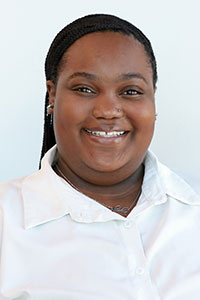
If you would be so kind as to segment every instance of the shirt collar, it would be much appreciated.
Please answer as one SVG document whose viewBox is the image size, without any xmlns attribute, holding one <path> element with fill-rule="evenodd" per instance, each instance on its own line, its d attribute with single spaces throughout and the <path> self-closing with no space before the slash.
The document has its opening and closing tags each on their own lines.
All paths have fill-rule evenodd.
<svg viewBox="0 0 200 300">
<path fill-rule="evenodd" d="M 22 182 L 22 193 L 24 208 L 24 225 L 26 229 L 63 217 L 65 215 L 70 214 L 71 218 L 77 222 L 91 223 L 92 222 L 104 222 L 112 220 L 125 220 L 127 219 L 118 214 L 111 211 L 92 199 L 74 189 L 64 180 L 57 175 L 51 167 L 56 151 L 56 145 L 47 152 L 42 160 L 41 169 L 35 173 L 25 178 Z M 148 151 L 144 161 L 145 167 L 145 174 L 142 187 L 142 194 L 136 206 L 129 215 L 128 218 L 131 218 L 140 213 L 145 209 L 151 206 L 161 204 L 167 201 L 167 195 L 186 204 L 196 204 L 200 205 L 200 199 L 188 184 L 162 164 L 160 164 L 154 154 Z"/>
<path fill-rule="evenodd" d="M 186 204 L 193 205 L 200 205 L 200 196 L 195 192 L 191 186 L 175 173 L 167 167 L 158 161 L 157 157 L 150 151 L 148 151 L 144 161 L 146 169 L 143 184 L 143 188 L 146 194 L 150 197 L 156 199 L 155 204 L 162 203 L 163 195 L 164 194 L 173 198 Z M 159 197 L 155 197 L 157 193 L 159 193 Z"/>
<path fill-rule="evenodd" d="M 65 215 L 70 214 L 72 219 L 78 222 L 90 223 L 94 221 L 99 222 L 110 220 L 114 213 L 115 219 L 123 220 L 125 218 L 112 212 L 108 209 L 92 199 L 74 189 L 64 180 L 55 173 L 51 166 L 52 162 L 53 162 L 56 150 L 56 145 L 45 154 L 45 155 L 42 161 L 40 170 L 24 178 L 22 182 L 22 192 L 24 212 L 24 227 L 27 229 L 62 217 Z"/>
</svg>

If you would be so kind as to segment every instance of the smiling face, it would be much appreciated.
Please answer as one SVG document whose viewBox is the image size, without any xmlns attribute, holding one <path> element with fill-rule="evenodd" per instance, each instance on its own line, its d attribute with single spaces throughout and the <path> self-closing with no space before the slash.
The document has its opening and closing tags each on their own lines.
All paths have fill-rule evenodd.
<svg viewBox="0 0 200 300">
<path fill-rule="evenodd" d="M 47 83 L 49 93 L 50 103 L 54 104 L 54 129 L 59 157 L 59 162 L 63 169 L 69 168 L 75 174 L 91 183 L 100 184 L 113 184 L 126 179 L 140 167 L 153 135 L 155 118 L 154 92 L 152 70 L 146 53 L 142 45 L 132 37 L 120 33 L 106 32 L 98 32 L 86 35 L 79 39 L 68 49 L 63 58 L 56 85 L 49 81 Z"/>
</svg>

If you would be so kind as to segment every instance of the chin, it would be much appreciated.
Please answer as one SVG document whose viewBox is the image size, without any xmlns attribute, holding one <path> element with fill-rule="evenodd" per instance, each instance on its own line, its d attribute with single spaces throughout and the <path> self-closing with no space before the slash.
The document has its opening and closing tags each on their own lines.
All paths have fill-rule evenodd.
<svg viewBox="0 0 200 300">
<path fill-rule="evenodd" d="M 88 164 L 88 167 L 93 170 L 98 172 L 102 172 L 109 173 L 114 172 L 121 168 L 122 167 L 121 165 L 117 165 L 109 163 L 110 164 L 101 164 L 97 163 L 95 164 Z"/>
<path fill-rule="evenodd" d="M 115 172 L 119 170 L 125 165 L 126 165 L 126 162 L 123 162 L 123 160 L 117 160 L 116 163 L 113 159 L 109 159 L 109 161 L 101 160 L 91 160 L 86 163 L 87 167 L 93 170 L 93 171 L 100 172 L 110 173 Z"/>
</svg>

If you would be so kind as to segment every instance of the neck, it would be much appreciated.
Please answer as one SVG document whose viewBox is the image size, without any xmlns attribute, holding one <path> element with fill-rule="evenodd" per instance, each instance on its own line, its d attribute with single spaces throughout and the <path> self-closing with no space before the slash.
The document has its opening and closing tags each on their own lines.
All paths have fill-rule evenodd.
<svg viewBox="0 0 200 300">
<path fill-rule="evenodd" d="M 95 200 L 107 206 L 112 207 L 119 205 L 122 207 L 132 207 L 132 203 L 134 204 L 133 207 L 135 206 L 139 197 L 141 190 L 142 183 L 144 174 L 144 166 L 142 163 L 137 170 L 127 178 L 121 181 L 111 185 L 99 185 L 91 183 L 85 180 L 76 174 L 69 168 L 67 164 L 63 164 L 62 160 L 58 159 L 54 164 L 54 169 L 57 174 L 62 177 L 76 189 L 82 193 Z"/>
</svg>

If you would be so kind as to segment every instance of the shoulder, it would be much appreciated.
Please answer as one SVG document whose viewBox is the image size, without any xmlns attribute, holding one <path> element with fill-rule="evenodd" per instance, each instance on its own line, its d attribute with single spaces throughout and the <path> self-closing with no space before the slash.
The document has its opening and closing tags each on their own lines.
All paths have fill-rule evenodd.
<svg viewBox="0 0 200 300">
<path fill-rule="evenodd" d="M 25 177 L 23 177 L 21 178 L 15 179 L 8 181 L 5 182 L 0 184 L 0 201 L 1 201 L 9 196 L 13 196 L 20 193 L 21 186 L 23 181 Z"/>
<path fill-rule="evenodd" d="M 200 197 L 199 192 L 198 194 L 198 189 L 200 185 L 200 180 L 194 176 L 192 176 L 189 174 L 183 174 L 183 173 L 172 170 L 163 164 L 159 162 L 158 164 L 159 166 L 160 174 L 162 177 L 165 184 L 170 191 L 174 190 L 180 193 L 185 195 L 185 196 L 193 194 L 196 194 L 196 196 Z"/>
<path fill-rule="evenodd" d="M 22 188 L 21 188 L 25 177 L 24 177 L 12 180 L 0 184 L 0 228 L 4 227 L 6 231 L 9 230 L 10 226 L 14 228 L 19 227 L 18 225 L 20 224 L 20 229 L 23 225 L 23 205 Z"/>
<path fill-rule="evenodd" d="M 0 184 L 0 206 L 1 210 L 5 212 L 5 210 L 11 211 L 16 209 L 16 206 L 22 205 L 22 184 L 24 180 L 27 177 L 21 177 L 23 178 L 14 179 Z"/>
<path fill-rule="evenodd" d="M 30 187 L 30 190 L 37 190 L 37 188 L 43 184 L 41 184 L 45 179 L 50 177 L 50 175 L 52 172 L 51 164 L 55 155 L 56 151 L 56 145 L 55 145 L 46 153 L 42 160 L 42 165 L 41 169 L 29 175 L 19 178 L 15 179 L 2 183 L 0 183 L 0 202 L 5 201 L 5 199 L 13 199 L 20 198 L 22 194 L 22 191 L 25 186 Z"/>
<path fill-rule="evenodd" d="M 165 193 L 175 199 L 188 204 L 195 204 L 200 205 L 200 196 L 196 189 L 194 189 L 194 184 L 191 184 L 191 181 L 188 181 L 184 179 L 175 172 L 169 168 L 159 161 L 155 155 L 151 152 L 149 151 L 147 154 L 146 161 L 147 165 L 150 170 L 149 172 L 152 178 L 153 177 L 155 182 L 156 180 L 162 188 Z"/>
</svg>

